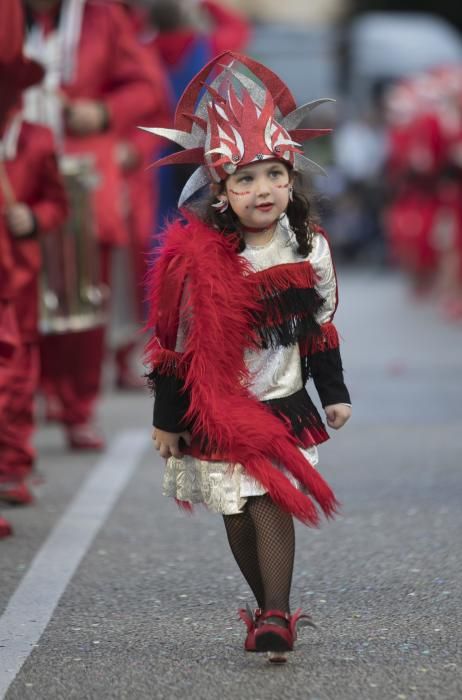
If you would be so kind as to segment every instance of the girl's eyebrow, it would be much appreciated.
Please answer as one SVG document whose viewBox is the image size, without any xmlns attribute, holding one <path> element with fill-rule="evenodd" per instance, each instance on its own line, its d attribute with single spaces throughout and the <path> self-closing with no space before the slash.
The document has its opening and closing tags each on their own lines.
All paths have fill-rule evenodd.
<svg viewBox="0 0 462 700">
<path fill-rule="evenodd" d="M 253 177 L 254 175 L 252 171 L 243 169 L 233 175 L 237 178 L 246 177 Z M 274 163 L 266 167 L 265 172 L 267 173 L 271 172 L 276 169 L 282 172 L 284 167 L 278 163 Z"/>
</svg>

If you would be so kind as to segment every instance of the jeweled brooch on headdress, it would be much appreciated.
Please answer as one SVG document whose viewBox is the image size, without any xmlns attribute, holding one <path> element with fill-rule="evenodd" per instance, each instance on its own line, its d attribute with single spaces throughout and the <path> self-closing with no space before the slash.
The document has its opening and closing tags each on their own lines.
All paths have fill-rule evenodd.
<svg viewBox="0 0 462 700">
<path fill-rule="evenodd" d="M 328 98 L 316 100 L 297 108 L 292 94 L 284 82 L 269 69 L 247 56 L 231 52 L 225 52 L 211 61 L 193 78 L 180 99 L 176 109 L 173 129 L 140 127 L 147 131 L 171 140 L 186 149 L 158 160 L 154 165 L 194 163 L 201 164 L 185 185 L 178 203 L 179 207 L 211 180 L 219 182 L 235 172 L 238 167 L 267 159 L 280 159 L 296 170 L 325 174 L 322 168 L 303 154 L 302 142 L 331 132 L 331 129 L 302 129 L 298 128 L 309 112 L 322 103 L 335 101 Z"/>
</svg>

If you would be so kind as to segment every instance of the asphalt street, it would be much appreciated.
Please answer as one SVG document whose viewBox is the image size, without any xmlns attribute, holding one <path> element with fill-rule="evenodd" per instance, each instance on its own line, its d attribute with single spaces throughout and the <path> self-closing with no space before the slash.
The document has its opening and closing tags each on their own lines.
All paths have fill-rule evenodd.
<svg viewBox="0 0 462 700">
<path fill-rule="evenodd" d="M 190 517 L 161 495 L 162 463 L 150 445 L 151 397 L 108 392 L 101 408 L 101 421 L 109 441 L 109 452 L 104 456 L 68 454 L 57 426 L 40 427 L 36 442 L 40 455 L 34 507 L 2 511 L 14 523 L 15 537 L 0 543 L 0 700 L 144 700 L 197 698 L 201 700 L 460 700 L 462 696 L 461 611 L 462 550 L 462 327 L 443 322 L 430 302 L 413 303 L 399 276 L 350 270 L 340 271 L 340 306 L 336 323 L 343 338 L 343 360 L 355 410 L 349 424 L 321 449 L 320 467 L 343 505 L 340 517 L 315 531 L 297 524 L 297 548 L 292 605 L 310 611 L 319 629 L 302 628 L 295 652 L 285 666 L 273 667 L 262 656 L 243 652 L 244 626 L 237 618 L 237 608 L 253 600 L 228 550 L 221 518 L 200 508 Z"/>
</svg>

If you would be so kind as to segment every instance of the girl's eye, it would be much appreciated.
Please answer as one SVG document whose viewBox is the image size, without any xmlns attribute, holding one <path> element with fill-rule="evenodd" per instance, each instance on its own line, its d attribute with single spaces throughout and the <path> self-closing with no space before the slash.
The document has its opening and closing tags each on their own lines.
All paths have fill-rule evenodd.
<svg viewBox="0 0 462 700">
<path fill-rule="evenodd" d="M 244 176 L 238 179 L 238 183 L 246 183 L 251 182 L 252 178 L 249 176 Z"/>
<path fill-rule="evenodd" d="M 282 171 L 274 170 L 272 171 L 270 171 L 270 177 L 275 178 L 282 175 L 283 174 Z"/>
</svg>

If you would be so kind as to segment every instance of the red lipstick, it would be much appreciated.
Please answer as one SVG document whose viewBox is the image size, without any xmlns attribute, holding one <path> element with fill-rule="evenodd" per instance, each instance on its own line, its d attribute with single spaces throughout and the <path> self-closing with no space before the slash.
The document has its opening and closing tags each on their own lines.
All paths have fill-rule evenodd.
<svg viewBox="0 0 462 700">
<path fill-rule="evenodd" d="M 273 204 L 271 203 L 266 204 L 258 205 L 256 208 L 263 211 L 269 211 L 271 208 L 272 210 Z"/>
</svg>

